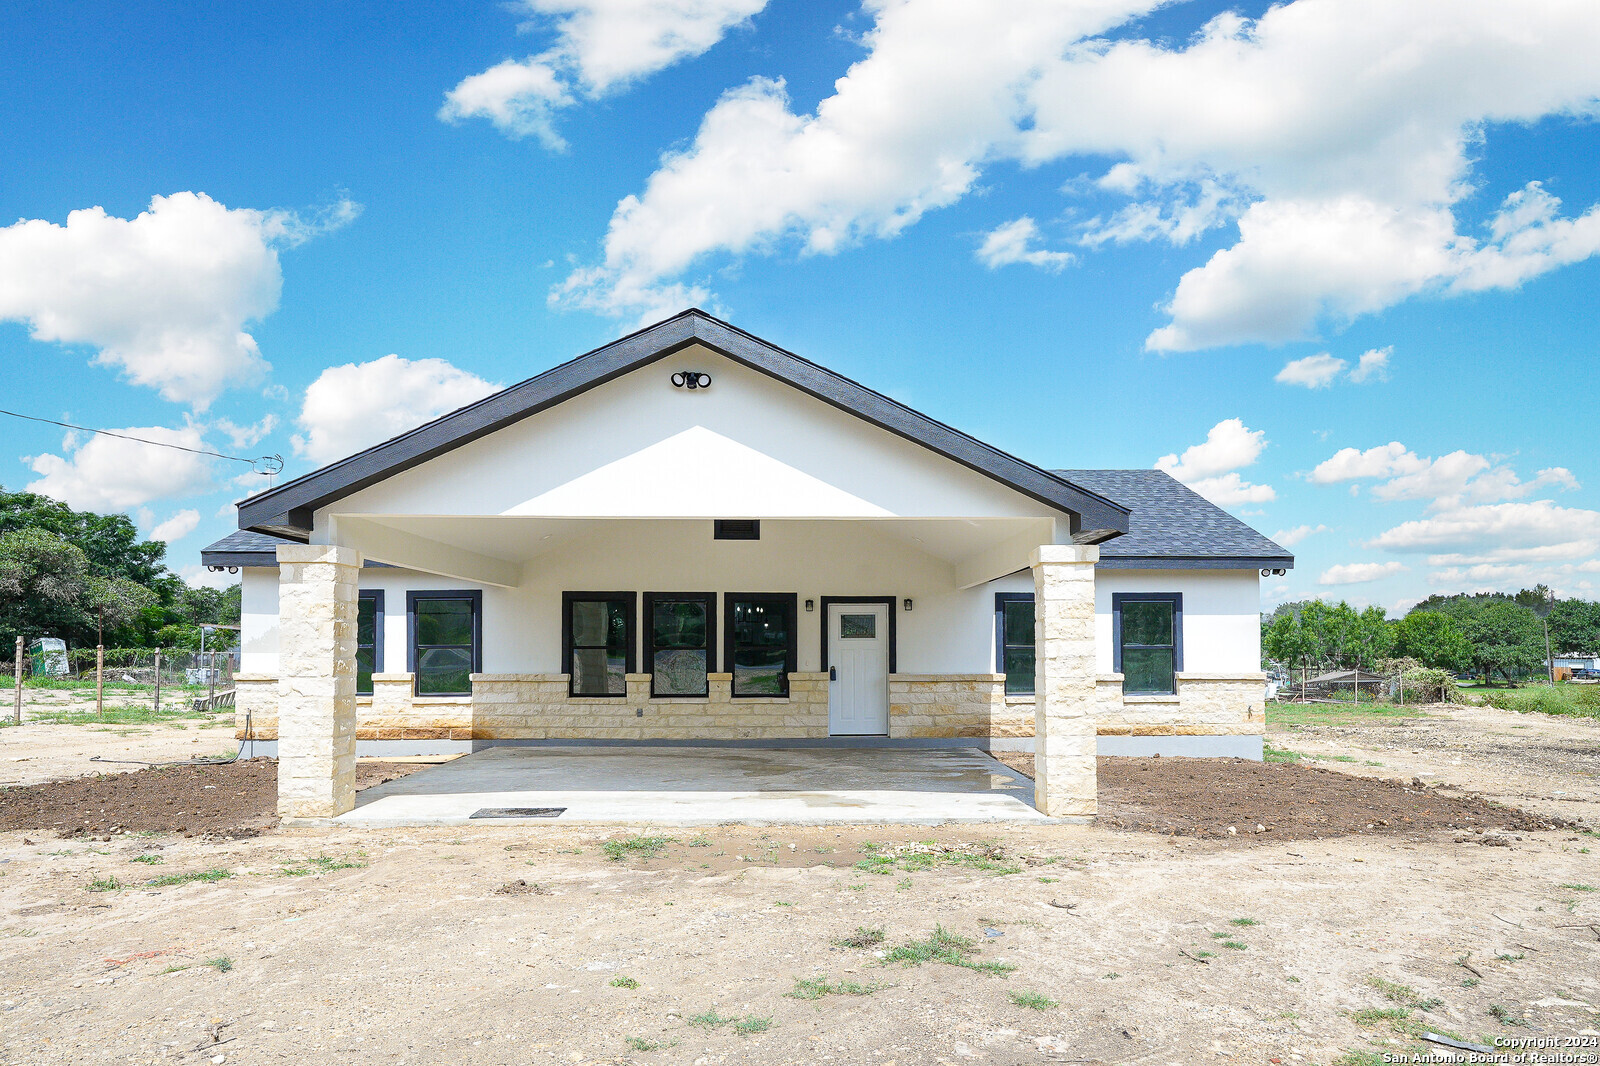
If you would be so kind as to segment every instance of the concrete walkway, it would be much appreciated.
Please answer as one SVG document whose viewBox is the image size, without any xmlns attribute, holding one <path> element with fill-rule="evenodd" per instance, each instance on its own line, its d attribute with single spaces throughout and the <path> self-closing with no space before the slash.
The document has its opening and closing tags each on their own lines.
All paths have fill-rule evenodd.
<svg viewBox="0 0 1600 1066">
<path fill-rule="evenodd" d="M 977 749 L 787 749 L 664 747 L 505 747 L 491 748 L 360 792 L 357 807 L 336 822 L 380 826 L 451 824 L 650 823 L 668 825 L 745 824 L 936 824 L 949 822 L 1052 821 L 1032 807 L 1033 783 Z M 534 809 L 561 809 L 555 816 L 535 817 L 520 813 Z M 513 812 L 510 816 L 471 816 L 490 810 Z"/>
</svg>

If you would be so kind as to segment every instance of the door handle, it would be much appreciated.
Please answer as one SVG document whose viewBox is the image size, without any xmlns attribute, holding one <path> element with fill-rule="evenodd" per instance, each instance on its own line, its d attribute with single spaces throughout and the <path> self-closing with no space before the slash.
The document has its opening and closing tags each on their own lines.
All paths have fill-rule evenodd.
<svg viewBox="0 0 1600 1066">
<path fill-rule="evenodd" d="M 837 681 L 837 670 L 836 666 L 830 666 L 829 673 L 829 681 Z"/>
</svg>

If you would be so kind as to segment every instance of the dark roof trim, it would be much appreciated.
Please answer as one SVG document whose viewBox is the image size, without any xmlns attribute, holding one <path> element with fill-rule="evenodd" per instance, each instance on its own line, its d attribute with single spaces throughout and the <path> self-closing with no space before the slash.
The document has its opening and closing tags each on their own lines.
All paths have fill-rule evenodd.
<svg viewBox="0 0 1600 1066">
<path fill-rule="evenodd" d="M 1096 565 L 1098 569 L 1194 570 L 1201 569 L 1239 570 L 1244 569 L 1293 569 L 1295 558 L 1291 555 L 1276 556 L 1103 556 Z"/>
<path fill-rule="evenodd" d="M 931 450 L 1071 516 L 1073 538 L 1090 544 L 1128 531 L 1128 508 L 1003 452 L 807 360 L 776 347 L 696 309 L 690 309 L 402 435 L 239 503 L 239 527 L 300 538 L 309 531 L 312 511 L 696 343 Z"/>
<path fill-rule="evenodd" d="M 246 567 L 277 566 L 275 551 L 219 551 L 201 550 L 201 564 L 208 567 Z"/>
</svg>

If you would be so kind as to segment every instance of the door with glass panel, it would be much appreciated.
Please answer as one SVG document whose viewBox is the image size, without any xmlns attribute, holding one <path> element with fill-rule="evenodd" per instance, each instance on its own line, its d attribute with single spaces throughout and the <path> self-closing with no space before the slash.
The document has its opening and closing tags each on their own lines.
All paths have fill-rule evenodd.
<svg viewBox="0 0 1600 1066">
<path fill-rule="evenodd" d="M 829 687 L 829 730 L 831 735 L 886 735 L 888 731 L 888 677 L 889 669 L 888 606 L 881 604 L 858 604 L 832 603 L 827 606 Z"/>
</svg>

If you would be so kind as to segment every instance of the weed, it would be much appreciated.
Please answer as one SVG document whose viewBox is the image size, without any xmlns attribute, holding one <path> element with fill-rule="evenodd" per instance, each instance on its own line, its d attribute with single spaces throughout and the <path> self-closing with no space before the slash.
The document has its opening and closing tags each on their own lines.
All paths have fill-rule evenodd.
<svg viewBox="0 0 1600 1066">
<path fill-rule="evenodd" d="M 911 965 L 934 961 L 1002 976 L 1016 970 L 1014 965 L 996 962 L 977 962 L 970 957 L 977 951 L 971 938 L 951 933 L 939 925 L 925 940 L 908 942 L 889 950 L 883 963 L 900 962 Z"/>
<path fill-rule="evenodd" d="M 1509 962 L 1520 961 L 1524 959 L 1525 955 L 1521 953 L 1514 954 L 1502 953 L 1497 953 L 1494 958 L 1498 961 Z"/>
<path fill-rule="evenodd" d="M 204 965 L 209 966 L 215 969 L 220 973 L 226 973 L 231 971 L 234 965 L 233 961 L 227 957 L 218 957 L 206 961 Z"/>
<path fill-rule="evenodd" d="M 665 1046 L 657 1042 L 642 1038 L 630 1036 L 626 1038 L 626 1044 L 629 1049 L 635 1051 L 647 1052 L 661 1049 Z"/>
<path fill-rule="evenodd" d="M 1247 950 L 1249 946 L 1244 943 L 1230 939 L 1222 941 L 1220 946 L 1234 950 Z"/>
<path fill-rule="evenodd" d="M 1388 981 L 1380 977 L 1368 976 L 1367 983 L 1381 993 L 1390 1001 L 1427 1012 L 1434 1010 L 1444 1002 L 1437 998 L 1423 998 L 1410 986 Z"/>
<path fill-rule="evenodd" d="M 906 877 L 897 882 L 896 887 L 898 891 L 908 891 L 912 886 L 912 880 L 910 877 Z"/>
<path fill-rule="evenodd" d="M 1596 886 L 1582 883 L 1563 883 L 1560 887 L 1575 891 L 1584 892 L 1591 892 L 1596 890 Z"/>
<path fill-rule="evenodd" d="M 364 868 L 366 864 L 361 862 L 338 859 L 323 855 L 303 860 L 301 863 L 283 867 L 279 872 L 279 876 L 296 877 L 306 876 L 316 873 L 322 873 L 345 869 Z"/>
<path fill-rule="evenodd" d="M 692 1016 L 687 1019 L 688 1024 L 707 1029 L 711 1029 L 734 1022 L 735 1018 L 721 1016 L 714 1008 L 704 1014 Z"/>
<path fill-rule="evenodd" d="M 1386 1021 L 1392 1022 L 1409 1018 L 1410 1010 L 1403 1008 L 1365 1008 L 1351 1013 L 1350 1018 L 1359 1025 L 1370 1026 Z"/>
<path fill-rule="evenodd" d="M 675 838 L 668 837 L 635 835 L 628 837 L 605 841 L 601 846 L 602 852 L 612 861 L 619 862 L 629 857 L 648 859 L 657 857 L 667 844 L 675 842 Z"/>
<path fill-rule="evenodd" d="M 1196 958 L 1207 959 L 1215 957 L 1215 953 L 1204 951 L 1196 951 L 1194 954 Z"/>
<path fill-rule="evenodd" d="M 703 835 L 699 835 L 692 838 L 686 842 L 686 846 L 698 848 L 712 846 L 712 841 L 707 837 Z"/>
<path fill-rule="evenodd" d="M 163 876 L 146 881 L 143 887 L 172 887 L 196 882 L 213 883 L 233 877 L 232 871 L 222 868 L 213 868 L 209 870 Z"/>
<path fill-rule="evenodd" d="M 1257 920 L 1247 917 L 1230 919 L 1230 924 L 1240 927 L 1248 927 L 1260 924 Z"/>
<path fill-rule="evenodd" d="M 888 986 L 880 985 L 876 983 L 864 986 L 849 980 L 830 982 L 824 977 L 808 979 L 795 979 L 794 989 L 784 995 L 790 998 L 805 1000 L 817 1000 L 829 995 L 867 996 Z"/>
<path fill-rule="evenodd" d="M 1059 1005 L 1058 1001 L 1053 1000 L 1040 993 L 1028 991 L 1013 991 L 1008 994 L 1011 1001 L 1014 1005 L 1037 1010 L 1045 1010 L 1054 1008 Z"/>
<path fill-rule="evenodd" d="M 1263 752 L 1263 760 L 1269 762 L 1279 762 L 1292 763 L 1300 761 L 1304 757 L 1299 753 L 1290 750 L 1274 748 L 1270 745 L 1264 745 Z"/>
<path fill-rule="evenodd" d="M 131 861 L 137 863 L 152 865 L 160 864 L 164 864 L 164 859 L 161 855 L 154 853 L 146 853 L 135 857 Z"/>
<path fill-rule="evenodd" d="M 1486 1012 L 1502 1025 L 1510 1027 L 1526 1027 L 1529 1023 L 1500 1004 L 1492 1004 Z"/>
<path fill-rule="evenodd" d="M 1469 977 L 1461 981 L 1461 986 L 1467 988 L 1476 988 L 1480 983 L 1480 979 L 1476 977 Z"/>
<path fill-rule="evenodd" d="M 1036 879 L 1041 883 L 1046 884 L 1057 883 L 1060 879 L 1058 878 L 1041 876 Z"/>
<path fill-rule="evenodd" d="M 171 965 L 161 971 L 159 975 L 164 975 L 183 971 L 192 968 L 188 965 Z"/>
<path fill-rule="evenodd" d="M 792 907 L 796 905 L 792 902 L 784 901 L 775 901 L 773 905 L 780 907 Z"/>
<path fill-rule="evenodd" d="M 734 1030 L 742 1035 L 751 1035 L 768 1031 L 772 1026 L 774 1019 L 770 1016 L 761 1016 L 749 1015 L 734 1024 Z"/>
<path fill-rule="evenodd" d="M 1333 1062 L 1332 1066 L 1380 1066 L 1387 1061 L 1380 1053 L 1358 1050 L 1350 1050 Z"/>
<path fill-rule="evenodd" d="M 1226 932 L 1213 932 L 1210 934 L 1213 939 L 1222 940 L 1229 939 L 1233 934 Z"/>
<path fill-rule="evenodd" d="M 92 892 L 107 892 L 121 890 L 125 886 L 114 876 L 103 878 L 98 878 L 90 881 L 87 889 Z"/>
<path fill-rule="evenodd" d="M 835 939 L 834 943 L 841 947 L 862 949 L 874 947 L 882 943 L 886 937 L 883 927 L 867 927 L 858 925 L 853 933 L 845 937 Z"/>
<path fill-rule="evenodd" d="M 1109 972 L 1104 974 L 1102 979 L 1112 980 L 1121 978 L 1120 973 L 1114 972 Z"/>
</svg>

